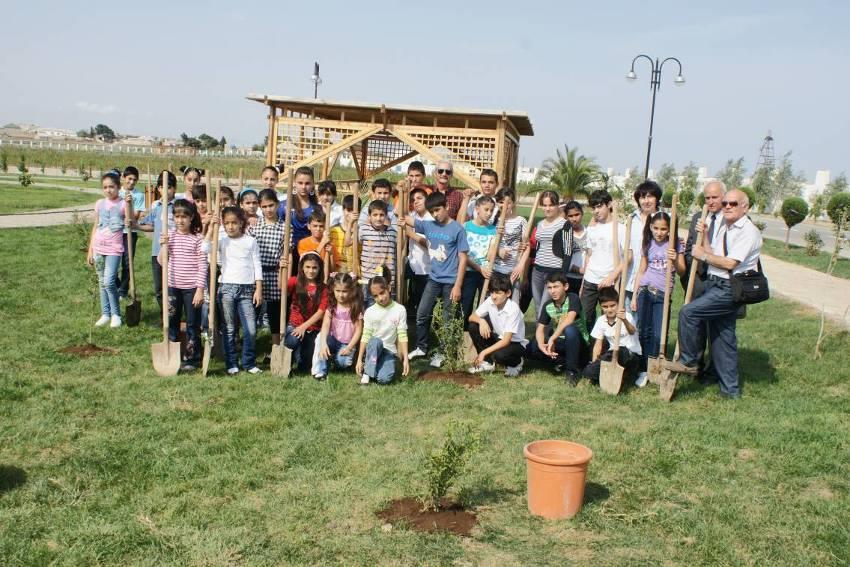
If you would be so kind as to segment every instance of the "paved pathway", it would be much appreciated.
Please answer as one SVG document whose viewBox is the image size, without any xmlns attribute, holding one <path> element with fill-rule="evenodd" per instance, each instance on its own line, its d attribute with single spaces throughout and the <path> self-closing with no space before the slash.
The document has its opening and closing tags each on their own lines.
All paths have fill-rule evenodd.
<svg viewBox="0 0 850 567">
<path fill-rule="evenodd" d="M 69 224 L 73 222 L 75 214 L 80 214 L 87 220 L 92 220 L 92 216 L 94 209 L 93 204 L 85 204 L 76 206 L 30 212 L 26 213 L 0 214 L 0 229 L 13 228 L 43 227 Z"/>
</svg>

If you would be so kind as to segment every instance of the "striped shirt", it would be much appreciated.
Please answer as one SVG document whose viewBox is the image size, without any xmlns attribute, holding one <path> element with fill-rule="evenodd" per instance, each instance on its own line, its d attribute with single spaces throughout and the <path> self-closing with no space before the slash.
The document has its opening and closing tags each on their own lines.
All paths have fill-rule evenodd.
<svg viewBox="0 0 850 567">
<path fill-rule="evenodd" d="M 555 270 L 560 270 L 562 266 L 562 259 L 557 257 L 553 254 L 552 245 L 553 239 L 557 233 L 561 230 L 566 221 L 563 217 L 559 217 L 554 221 L 548 224 L 545 219 L 540 221 L 537 225 L 536 232 L 536 237 L 537 245 L 534 265 L 541 268 Z"/>
<path fill-rule="evenodd" d="M 184 234 L 172 229 L 169 233 L 168 244 L 168 285 L 173 288 L 182 289 L 205 288 L 207 276 L 207 259 L 201 249 L 203 240 L 202 234 Z"/>
<path fill-rule="evenodd" d="M 395 226 L 390 226 L 383 230 L 375 229 L 370 223 L 360 228 L 358 235 L 359 240 L 362 244 L 360 259 L 361 277 L 367 280 L 378 274 L 377 269 L 384 264 L 389 268 L 393 281 L 395 281 L 396 261 L 396 237 L 397 231 Z"/>
<path fill-rule="evenodd" d="M 263 298 L 267 301 L 278 301 L 282 298 L 278 281 L 280 269 L 279 264 L 282 251 L 282 246 L 284 234 L 284 222 L 269 223 L 262 218 L 260 223 L 251 230 L 259 248 L 260 258 L 263 275 Z"/>
</svg>

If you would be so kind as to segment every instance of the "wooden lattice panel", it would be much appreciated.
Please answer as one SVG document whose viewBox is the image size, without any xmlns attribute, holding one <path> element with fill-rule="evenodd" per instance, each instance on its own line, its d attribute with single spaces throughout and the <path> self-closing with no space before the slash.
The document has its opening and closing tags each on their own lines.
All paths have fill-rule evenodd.
<svg viewBox="0 0 850 567">
<path fill-rule="evenodd" d="M 337 125 L 320 127 L 296 122 L 291 122 L 282 117 L 278 122 L 277 132 L 278 134 L 276 163 L 287 168 L 299 162 L 306 160 L 333 145 L 361 132 L 361 128 L 353 127 L 345 127 Z"/>
<path fill-rule="evenodd" d="M 470 171 L 480 173 L 481 169 L 494 167 L 496 159 L 496 136 L 461 135 L 423 132 L 408 132 L 412 137 L 435 152 L 454 162 L 468 165 Z"/>
</svg>

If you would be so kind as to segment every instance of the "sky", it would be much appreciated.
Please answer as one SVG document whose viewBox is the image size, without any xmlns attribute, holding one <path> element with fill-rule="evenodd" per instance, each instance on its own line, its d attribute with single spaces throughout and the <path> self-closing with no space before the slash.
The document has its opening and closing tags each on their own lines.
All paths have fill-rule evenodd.
<svg viewBox="0 0 850 567">
<path fill-rule="evenodd" d="M 205 132 L 239 145 L 261 143 L 267 131 L 265 106 L 244 99 L 250 93 L 311 98 L 313 61 L 321 64 L 320 99 L 378 103 L 526 111 L 530 116 L 536 136 L 521 139 L 520 162 L 535 167 L 565 144 L 617 171 L 644 164 L 650 109 L 650 64 L 642 59 L 636 64 L 637 82 L 624 78 L 635 54 L 680 58 L 686 83 L 681 88 L 672 84 L 678 68 L 671 62 L 664 66 L 656 104 L 652 168 L 668 161 L 680 168 L 691 160 L 715 173 L 730 158 L 744 157 L 747 168 L 755 167 L 764 134 L 773 131 L 777 157 L 791 150 L 794 164 L 811 182 L 816 170 L 849 171 L 850 112 L 848 108 L 850 45 L 850 3 L 838 1 L 710 2 L 557 1 L 301 2 L 92 1 L 87 3 L 0 0 L 5 21 L 0 39 L 0 123 L 27 122 L 75 130 L 102 122 L 122 133 L 174 137 Z"/>
</svg>

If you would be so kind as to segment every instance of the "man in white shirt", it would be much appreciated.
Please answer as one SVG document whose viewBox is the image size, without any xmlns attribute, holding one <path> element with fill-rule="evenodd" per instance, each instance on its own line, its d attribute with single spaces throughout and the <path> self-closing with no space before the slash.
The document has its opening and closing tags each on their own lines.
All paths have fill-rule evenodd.
<svg viewBox="0 0 850 567">
<path fill-rule="evenodd" d="M 747 216 L 749 205 L 747 194 L 739 190 L 730 190 L 722 199 L 724 221 L 710 245 L 692 247 L 693 258 L 708 265 L 706 287 L 703 295 L 680 309 L 678 334 L 681 354 L 680 360 L 666 363 L 665 367 L 674 372 L 697 375 L 698 356 L 705 342 L 700 328 L 707 323 L 709 338 L 711 342 L 711 359 L 720 384 L 720 395 L 725 398 L 735 399 L 740 397 L 737 357 L 736 318 L 740 304 L 733 302 L 729 275 L 757 269 L 762 240 L 760 232 Z M 697 232 L 708 229 L 702 223 L 698 223 Z"/>
</svg>

